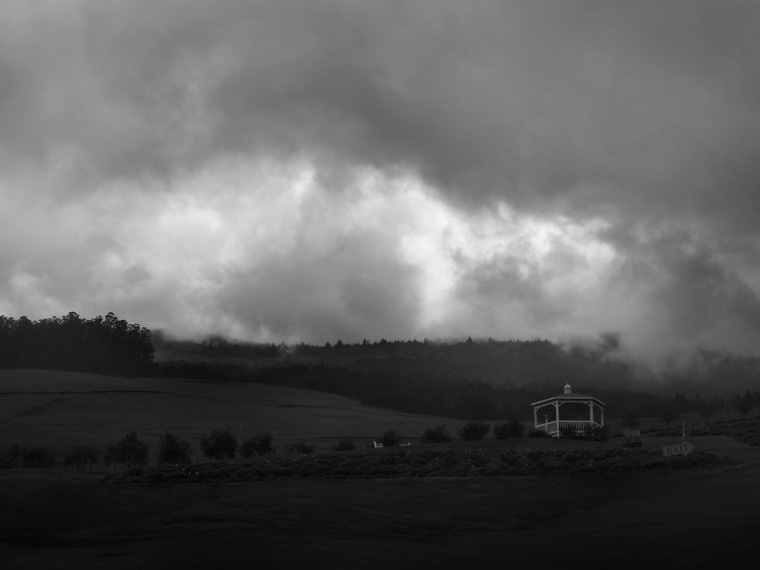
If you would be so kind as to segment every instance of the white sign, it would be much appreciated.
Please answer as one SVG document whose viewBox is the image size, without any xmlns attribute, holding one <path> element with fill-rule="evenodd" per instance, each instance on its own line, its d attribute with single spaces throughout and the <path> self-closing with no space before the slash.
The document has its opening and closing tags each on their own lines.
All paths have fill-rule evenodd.
<svg viewBox="0 0 760 570">
<path fill-rule="evenodd" d="M 664 457 L 675 456 L 684 456 L 689 454 L 695 447 L 693 444 L 686 442 L 680 444 L 668 446 L 664 446 L 662 449 Z"/>
<path fill-rule="evenodd" d="M 627 429 L 622 433 L 627 437 L 639 437 L 640 435 L 640 430 Z"/>
</svg>

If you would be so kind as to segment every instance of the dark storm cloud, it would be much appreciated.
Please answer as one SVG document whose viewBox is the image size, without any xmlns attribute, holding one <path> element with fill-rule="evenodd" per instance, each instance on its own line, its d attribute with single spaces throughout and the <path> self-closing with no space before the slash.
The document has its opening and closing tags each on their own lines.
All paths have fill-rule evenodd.
<svg viewBox="0 0 760 570">
<path fill-rule="evenodd" d="M 382 3 L 329 1 L 285 2 L 76 2 L 37 12 L 13 1 L 11 11 L 34 12 L 21 20 L 29 28 L 6 39 L 2 57 L 4 145 L 25 154 L 72 146 L 82 152 L 83 167 L 111 176 L 166 173 L 227 152 L 328 154 L 347 162 L 413 168 L 461 203 L 479 204 L 498 197 L 524 207 L 543 208 L 548 198 L 562 197 L 561 206 L 581 213 L 602 208 L 666 211 L 715 209 L 746 218 L 758 172 L 749 152 L 759 135 L 757 11 L 752 2 L 489 2 L 467 4 L 446 1 Z"/>
<path fill-rule="evenodd" d="M 519 328 L 549 335 L 573 329 L 621 330 L 623 338 L 650 334 L 687 336 L 697 342 L 758 337 L 759 167 L 753 153 L 760 143 L 760 8 L 752 1 L 457 1 L 363 2 L 336 0 L 32 2 L 4 1 L 0 43 L 0 189 L 9 196 L 38 195 L 59 205 L 123 182 L 138 200 L 230 157 L 310 162 L 322 187 L 353 200 L 354 169 L 369 167 L 391 176 L 417 176 L 464 216 L 485 214 L 504 201 L 519 215 L 601 224 L 593 237 L 613 247 L 616 259 L 598 283 L 567 289 L 545 284 L 558 276 L 544 269 L 521 270 L 513 255 L 486 256 L 476 261 L 451 258 L 460 273 L 453 295 L 461 307 L 446 331 L 493 327 L 520 336 Z M 417 272 L 398 258 L 399 246 L 346 235 L 348 251 L 336 247 L 317 262 L 313 251 L 243 267 L 210 306 L 241 315 L 248 330 L 325 329 L 327 336 L 361 336 L 370 322 L 387 337 L 406 335 L 420 311 Z M 48 275 L 52 294 L 75 287 L 71 271 L 58 270 L 41 237 L 29 235 L 26 260 L 0 245 L 6 275 Z M 106 226 L 95 227 L 77 247 L 78 268 L 101 252 L 96 235 L 108 235 Z M 589 263 L 553 244 L 550 256 L 569 267 Z M 151 272 L 126 260 L 117 269 L 145 279 Z M 618 312 L 608 317 L 593 298 L 602 298 Z M 519 312 L 513 332 L 497 315 L 514 316 Z M 261 300 L 250 307 L 250 290 Z M 295 313 L 288 299 L 298 299 Z"/>
</svg>

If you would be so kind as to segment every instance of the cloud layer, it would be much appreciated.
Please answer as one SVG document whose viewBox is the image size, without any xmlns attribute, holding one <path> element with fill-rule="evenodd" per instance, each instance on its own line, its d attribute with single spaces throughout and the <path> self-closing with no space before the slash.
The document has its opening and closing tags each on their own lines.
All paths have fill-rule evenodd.
<svg viewBox="0 0 760 570">
<path fill-rule="evenodd" d="M 759 165 L 752 155 L 760 140 L 760 10 L 752 1 L 679 1 L 460 2 L 246 1 L 27 2 L 4 0 L 0 32 L 0 313 L 36 317 L 76 310 L 86 315 L 113 311 L 133 321 L 185 335 L 219 332 L 249 339 L 323 341 L 447 336 L 546 337 L 555 339 L 617 331 L 626 347 L 639 352 L 703 346 L 753 351 L 760 336 Z"/>
</svg>

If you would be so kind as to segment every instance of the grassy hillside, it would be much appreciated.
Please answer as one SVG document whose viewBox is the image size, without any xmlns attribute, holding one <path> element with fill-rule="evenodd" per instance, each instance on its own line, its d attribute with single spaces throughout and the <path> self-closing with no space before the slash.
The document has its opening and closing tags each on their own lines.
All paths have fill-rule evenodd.
<svg viewBox="0 0 760 570">
<path fill-rule="evenodd" d="M 419 416 L 364 406 L 355 400 L 337 395 L 288 387 L 251 383 L 213 382 L 177 379 L 127 379 L 79 373 L 25 370 L 0 371 L 0 450 L 15 442 L 33 446 L 47 446 L 62 454 L 75 444 L 90 444 L 101 448 L 121 437 L 129 430 L 135 430 L 150 446 L 154 458 L 159 436 L 166 430 L 191 440 L 196 458 L 200 458 L 199 440 L 202 435 L 216 429 L 231 429 L 236 436 L 250 437 L 259 431 L 272 431 L 276 447 L 302 439 L 326 451 L 340 439 L 351 438 L 359 448 L 378 438 L 388 429 L 393 429 L 404 438 L 418 438 L 426 428 L 447 422 L 454 431 L 461 422 L 434 417 Z"/>
</svg>

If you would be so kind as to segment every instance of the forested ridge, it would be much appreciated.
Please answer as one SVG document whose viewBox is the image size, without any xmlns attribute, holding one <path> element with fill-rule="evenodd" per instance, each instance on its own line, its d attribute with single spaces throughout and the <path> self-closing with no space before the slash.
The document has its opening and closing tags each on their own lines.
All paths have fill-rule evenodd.
<svg viewBox="0 0 760 570">
<path fill-rule="evenodd" d="M 86 320 L 74 312 L 37 321 L 0 316 L 0 369 L 25 368 L 65 370 L 125 376 L 196 378 L 224 381 L 272 383 L 341 394 L 370 405 L 414 413 L 465 419 L 530 419 L 530 403 L 559 393 L 566 382 L 578 393 L 590 393 L 606 403 L 611 417 L 640 416 L 667 418 L 687 411 L 702 410 L 707 418 L 720 409 L 745 414 L 760 404 L 760 359 L 699 350 L 691 360 L 653 372 L 619 356 L 613 338 L 567 347 L 546 340 L 420 341 L 389 341 L 311 345 L 282 345 L 235 342 L 216 336 L 201 341 L 173 340 L 116 317 L 113 313 Z"/>
<path fill-rule="evenodd" d="M 612 417 L 639 416 L 667 418 L 690 411 L 701 410 L 708 418 L 718 411 L 760 406 L 760 359 L 705 351 L 698 352 L 688 362 L 672 363 L 655 373 L 614 354 L 615 343 L 604 337 L 597 342 L 567 347 L 546 340 L 420 341 L 385 341 L 348 344 L 340 341 L 322 346 L 236 343 L 215 336 L 199 342 L 169 340 L 158 333 L 155 340 L 162 373 L 179 377 L 193 375 L 224 380 L 264 382 L 331 392 L 355 398 L 366 404 L 409 412 L 467 419 L 530 419 L 530 403 L 560 393 L 565 383 L 571 383 L 575 392 L 593 394 L 607 404 Z"/>
</svg>

